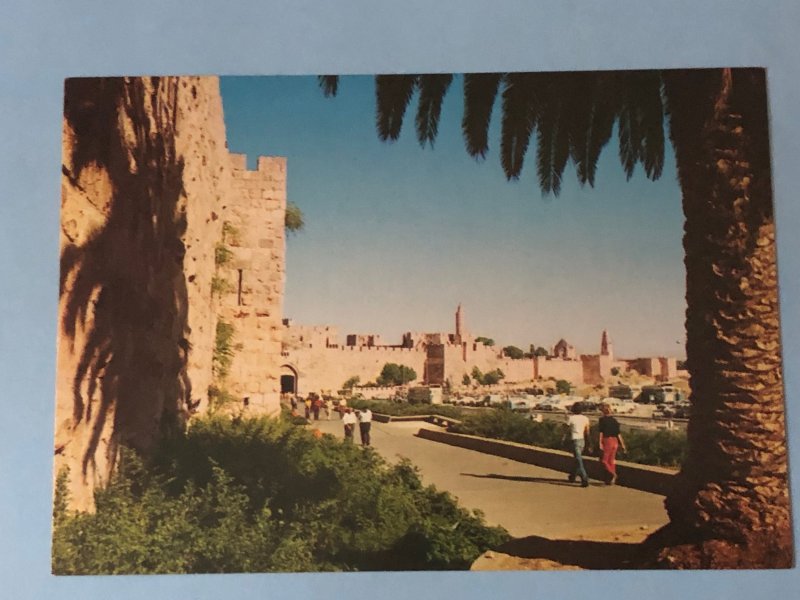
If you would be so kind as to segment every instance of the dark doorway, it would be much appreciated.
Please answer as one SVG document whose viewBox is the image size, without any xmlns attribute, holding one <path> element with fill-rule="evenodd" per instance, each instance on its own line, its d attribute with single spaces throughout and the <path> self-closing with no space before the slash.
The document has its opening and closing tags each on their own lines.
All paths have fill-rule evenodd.
<svg viewBox="0 0 800 600">
<path fill-rule="evenodd" d="M 294 375 L 281 375 L 280 381 L 281 385 L 281 393 L 296 393 L 296 381 Z"/>
</svg>

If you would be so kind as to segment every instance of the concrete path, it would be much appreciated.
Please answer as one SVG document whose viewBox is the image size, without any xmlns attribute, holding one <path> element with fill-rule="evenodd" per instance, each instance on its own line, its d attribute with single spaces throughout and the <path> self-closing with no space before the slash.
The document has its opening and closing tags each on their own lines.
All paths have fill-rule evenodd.
<svg viewBox="0 0 800 600">
<path fill-rule="evenodd" d="M 418 438 L 414 435 L 421 427 L 436 428 L 423 422 L 383 423 L 372 422 L 372 446 L 389 461 L 396 461 L 400 457 L 406 457 L 419 467 L 424 483 L 433 485 L 454 495 L 463 507 L 482 510 L 488 523 L 505 527 L 514 537 L 539 536 L 550 538 L 636 541 L 667 522 L 662 496 L 592 481 L 587 489 L 567 482 L 564 473 L 534 466 L 499 457 Z M 343 438 L 343 428 L 337 414 L 329 421 L 312 422 L 310 426 Z M 356 443 L 360 439 L 356 429 Z"/>
</svg>

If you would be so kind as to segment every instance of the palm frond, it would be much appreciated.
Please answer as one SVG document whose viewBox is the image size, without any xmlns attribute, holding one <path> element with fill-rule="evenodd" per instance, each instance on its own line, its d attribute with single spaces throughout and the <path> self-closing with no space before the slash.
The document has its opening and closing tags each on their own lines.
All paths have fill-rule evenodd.
<svg viewBox="0 0 800 600">
<path fill-rule="evenodd" d="M 339 77 L 334 75 L 323 75 L 318 77 L 318 85 L 322 90 L 325 97 L 335 97 L 338 91 L 338 87 Z"/>
<path fill-rule="evenodd" d="M 657 179 L 662 172 L 664 157 L 664 133 L 663 128 L 664 114 L 661 79 L 659 72 L 631 71 L 620 75 L 621 101 L 619 113 L 619 129 L 620 159 L 628 179 L 632 176 L 637 162 L 641 162 L 644 167 L 646 175 L 651 179 Z"/>
<path fill-rule="evenodd" d="M 662 173 L 664 161 L 664 106 L 661 76 L 658 72 L 644 72 L 639 78 L 640 84 L 637 88 L 640 105 L 640 112 L 642 135 L 642 144 L 640 148 L 640 160 L 644 167 L 646 175 L 652 180 L 658 179 Z"/>
<path fill-rule="evenodd" d="M 418 85 L 420 93 L 416 121 L 416 130 L 419 143 L 423 148 L 427 142 L 432 146 L 438 133 L 438 125 L 441 113 L 443 99 L 453 79 L 453 74 L 421 75 L 418 80 Z"/>
<path fill-rule="evenodd" d="M 575 166 L 579 182 L 583 186 L 593 175 L 594 166 L 589 161 L 589 140 L 591 139 L 594 125 L 594 110 L 596 83 L 593 73 L 572 73 L 570 78 L 560 85 L 560 92 L 564 98 L 564 108 L 562 112 L 562 124 L 561 129 L 566 131 L 569 147 L 569 154 Z"/>
<path fill-rule="evenodd" d="M 405 112 L 416 87 L 418 78 L 416 75 L 377 75 L 375 79 L 377 112 L 376 117 L 376 125 L 379 138 L 383 141 L 389 140 L 394 141 L 399 138 Z"/>
<path fill-rule="evenodd" d="M 586 145 L 586 180 L 590 186 L 594 185 L 597 164 L 601 152 L 610 139 L 613 132 L 614 124 L 617 118 L 619 103 L 619 99 L 616 93 L 615 77 L 611 73 L 598 73 L 595 78 L 592 109 L 591 128 L 587 136 Z"/>
<path fill-rule="evenodd" d="M 462 130 L 467 151 L 473 158 L 484 158 L 488 149 L 488 132 L 493 106 L 504 74 L 498 73 L 473 73 L 464 75 L 464 113 L 462 121 Z"/>
<path fill-rule="evenodd" d="M 517 179 L 521 171 L 532 132 L 536 123 L 537 114 L 537 102 L 535 82 L 536 75 L 528 73 L 514 73 L 506 76 L 502 99 L 501 154 L 501 164 L 507 179 Z"/>
</svg>

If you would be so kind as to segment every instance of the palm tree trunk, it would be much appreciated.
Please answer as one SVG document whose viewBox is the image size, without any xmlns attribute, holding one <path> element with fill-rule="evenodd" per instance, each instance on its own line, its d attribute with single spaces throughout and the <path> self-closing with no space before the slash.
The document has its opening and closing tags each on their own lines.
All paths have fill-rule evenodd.
<svg viewBox="0 0 800 600">
<path fill-rule="evenodd" d="M 687 279 L 687 363 L 690 376 L 692 411 L 688 432 L 689 453 L 674 490 L 665 501 L 671 523 L 647 542 L 655 552 L 655 565 L 682 568 L 752 568 L 791 567 L 793 558 L 779 322 L 774 222 L 771 191 L 765 73 L 761 69 L 668 71 L 664 73 L 665 95 L 669 106 L 671 135 L 676 154 L 686 220 L 684 242 Z"/>
</svg>

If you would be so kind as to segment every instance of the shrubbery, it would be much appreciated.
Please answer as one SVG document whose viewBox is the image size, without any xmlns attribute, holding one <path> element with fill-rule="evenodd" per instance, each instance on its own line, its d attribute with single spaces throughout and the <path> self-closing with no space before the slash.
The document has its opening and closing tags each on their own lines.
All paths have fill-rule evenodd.
<svg viewBox="0 0 800 600">
<path fill-rule="evenodd" d="M 376 381 L 378 386 L 391 386 L 406 385 L 417 379 L 417 375 L 413 368 L 403 365 L 392 363 L 386 363 Z"/>
<path fill-rule="evenodd" d="M 412 404 L 404 402 L 398 402 L 374 400 L 367 400 L 360 398 L 354 398 L 349 401 L 350 406 L 358 409 L 369 408 L 371 411 L 392 416 L 410 416 L 415 415 L 419 416 L 436 415 L 458 419 L 462 418 L 466 411 L 450 405 Z"/>
<path fill-rule="evenodd" d="M 59 477 L 54 512 L 53 570 L 59 574 L 172 573 L 352 570 L 466 569 L 480 553 L 509 539 L 504 529 L 486 527 L 480 515 L 461 509 L 449 495 L 422 484 L 415 469 L 408 461 L 391 466 L 371 450 L 345 444 L 328 435 L 316 440 L 309 431 L 270 419 L 235 419 L 216 417 L 194 421 L 187 434 L 165 443 L 147 466 L 132 453 L 124 454 L 117 474 L 106 488 L 97 491 L 95 513 L 75 513 L 66 510 L 64 474 Z"/>
<path fill-rule="evenodd" d="M 449 428 L 453 432 L 504 440 L 556 449 L 563 449 L 562 440 L 564 428 L 562 423 L 551 421 L 535 422 L 524 416 L 506 409 L 494 409 L 467 415 L 460 424 L 454 424 Z"/>
<path fill-rule="evenodd" d="M 554 449 L 565 449 L 563 441 L 564 425 L 557 421 L 534 422 L 527 417 L 506 409 L 496 409 L 466 415 L 461 423 L 454 424 L 448 429 L 454 432 L 510 441 Z M 621 459 L 641 464 L 671 467 L 679 467 L 685 458 L 688 445 L 685 431 L 652 431 L 636 430 L 624 428 L 622 434 L 629 452 L 618 455 Z M 596 447 L 599 436 L 596 426 L 592 426 L 590 432 L 593 445 Z"/>
</svg>

